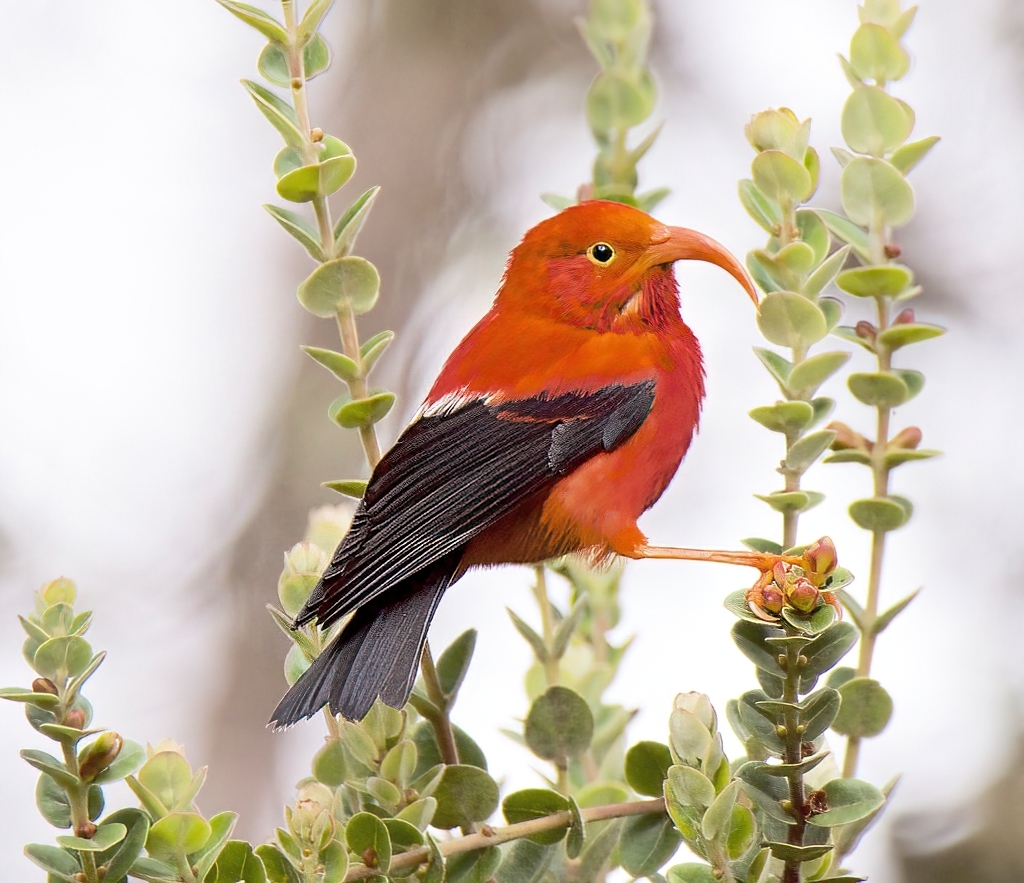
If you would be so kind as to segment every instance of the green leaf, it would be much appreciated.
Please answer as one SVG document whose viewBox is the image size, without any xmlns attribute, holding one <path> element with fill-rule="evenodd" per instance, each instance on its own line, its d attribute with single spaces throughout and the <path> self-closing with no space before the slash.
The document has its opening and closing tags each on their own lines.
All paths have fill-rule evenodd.
<svg viewBox="0 0 1024 883">
<path fill-rule="evenodd" d="M 855 32 L 852 38 L 850 48 L 850 63 L 861 79 L 872 79 L 880 83 L 901 79 L 909 71 L 910 60 L 908 55 L 888 28 L 876 23 L 864 23 Z M 853 149 L 860 150 L 852 143 L 847 139 Z"/>
<path fill-rule="evenodd" d="M 776 202 L 803 203 L 813 192 L 813 181 L 810 172 L 798 161 L 781 150 L 771 149 L 759 153 L 755 158 L 751 167 L 754 184 L 769 198 Z"/>
<path fill-rule="evenodd" d="M 893 709 L 893 702 L 886 690 L 874 679 L 863 677 L 855 677 L 838 688 L 842 699 L 842 706 L 832 726 L 835 731 L 847 736 L 857 738 L 873 737 L 882 732 L 890 720 Z"/>
<path fill-rule="evenodd" d="M 248 80 L 242 80 L 243 87 L 248 91 L 260 110 L 268 120 L 282 136 L 288 145 L 301 150 L 306 142 L 307 134 L 300 130 L 294 109 L 280 98 L 258 83 Z"/>
<path fill-rule="evenodd" d="M 851 249 L 850 245 L 845 245 L 834 253 L 823 262 L 809 275 L 802 288 L 802 293 L 807 296 L 814 297 L 818 295 L 834 280 L 846 261 Z M 834 326 L 835 322 L 831 322 L 830 327 Z M 821 301 L 818 307 L 822 307 Z"/>
<path fill-rule="evenodd" d="M 623 825 L 619 841 L 619 857 L 622 867 L 633 877 L 647 876 L 656 872 L 674 855 L 681 843 L 681 839 L 670 818 L 657 812 L 628 818 Z"/>
<path fill-rule="evenodd" d="M 664 782 L 669 768 L 672 764 L 671 752 L 667 745 L 652 741 L 642 741 L 630 747 L 625 756 L 625 777 L 630 786 L 639 794 L 656 797 L 662 796 L 664 792 Z"/>
<path fill-rule="evenodd" d="M 801 669 L 801 677 L 805 680 L 815 678 L 832 668 L 853 646 L 858 638 L 857 628 L 847 622 L 840 621 L 834 623 L 804 648 L 801 654 L 807 661 Z"/>
<path fill-rule="evenodd" d="M 877 86 L 860 86 L 851 93 L 843 107 L 841 125 L 843 136 L 849 146 L 856 152 L 881 157 L 903 144 L 910 135 L 914 121 L 905 111 L 899 101 Z"/>
<path fill-rule="evenodd" d="M 449 883 L 486 883 L 493 879 L 502 857 L 501 850 L 495 846 L 455 854 L 449 857 L 447 862 L 446 879 Z"/>
<path fill-rule="evenodd" d="M 323 482 L 322 486 L 354 499 L 358 500 L 362 498 L 368 483 L 366 480 L 360 480 L 351 479 L 347 480 L 339 480 Z"/>
<path fill-rule="evenodd" d="M 287 52 L 281 45 L 271 42 L 261 51 L 257 63 L 257 68 L 264 77 L 274 85 L 290 88 L 292 78 L 289 70 Z M 331 58 L 329 46 L 321 35 L 317 34 L 304 48 L 303 72 L 306 80 L 310 80 L 328 68 Z"/>
<path fill-rule="evenodd" d="M 146 848 L 150 855 L 160 859 L 173 860 L 175 856 L 181 853 L 190 854 L 202 848 L 209 838 L 212 830 L 210 824 L 196 812 L 175 811 L 154 822 L 150 829 L 146 842 Z"/>
<path fill-rule="evenodd" d="M 288 173 L 303 166 L 304 162 L 303 153 L 296 148 L 287 145 L 276 154 L 273 164 L 273 168 L 276 178 L 279 179 Z M 319 236 L 318 230 L 316 235 Z"/>
<path fill-rule="evenodd" d="M 769 848 L 773 857 L 782 861 L 803 863 L 818 859 L 832 851 L 833 847 L 829 844 L 800 846 L 776 841 L 765 841 L 764 845 Z"/>
<path fill-rule="evenodd" d="M 808 346 L 822 339 L 828 332 L 824 315 L 815 303 L 796 293 L 785 291 L 777 291 L 766 294 L 759 305 L 757 318 L 758 326 L 764 336 L 771 342 L 777 345 L 793 348 Z"/>
<path fill-rule="evenodd" d="M 264 209 L 292 236 L 303 246 L 314 260 L 321 262 L 325 259 L 319 240 L 319 234 L 316 228 L 309 220 L 294 212 L 269 204 L 263 204 Z"/>
<path fill-rule="evenodd" d="M 765 775 L 787 778 L 793 775 L 805 775 L 816 767 L 831 754 L 827 749 L 819 753 L 794 764 L 778 763 L 762 763 L 758 770 Z"/>
<path fill-rule="evenodd" d="M 302 346 L 301 349 L 315 361 L 327 369 L 336 377 L 346 383 L 352 382 L 361 379 L 361 373 L 354 360 L 343 354 L 329 350 L 310 346 Z"/>
<path fill-rule="evenodd" d="M 860 527 L 865 530 L 886 532 L 894 530 L 902 526 L 910 518 L 910 513 L 905 506 L 890 496 L 858 500 L 851 504 L 849 508 L 850 517 Z"/>
<path fill-rule="evenodd" d="M 808 270 L 822 262 L 827 256 L 831 246 L 831 237 L 827 228 L 815 210 L 807 209 L 801 209 L 796 212 L 796 220 L 800 239 L 812 249 L 813 258 L 811 266 Z"/>
<path fill-rule="evenodd" d="M 442 763 L 433 728 L 424 720 L 413 730 L 413 740 L 417 747 L 418 763 L 413 775 L 414 779 L 424 775 L 435 766 Z M 487 763 L 484 753 L 477 744 L 467 733 L 457 726 L 453 725 L 453 734 L 461 763 L 475 766 L 486 771 Z M 423 795 L 429 793 L 414 781 L 413 786 Z"/>
<path fill-rule="evenodd" d="M 293 202 L 309 202 L 318 198 L 325 198 L 340 189 L 350 179 L 356 168 L 356 158 L 349 154 L 331 158 L 319 163 L 305 165 L 286 174 L 278 180 L 276 187 L 278 194 L 283 198 Z"/>
<path fill-rule="evenodd" d="M 103 820 L 103 824 L 120 824 L 126 827 L 127 833 L 125 837 L 112 847 L 95 856 L 97 865 L 107 868 L 103 879 L 114 883 L 123 880 L 143 850 L 151 822 L 144 812 L 135 808 L 123 808 L 112 813 Z"/>
<path fill-rule="evenodd" d="M 740 790 L 740 783 L 734 780 L 720 792 L 703 816 L 701 827 L 701 831 L 704 837 L 709 840 L 726 840 L 731 826 L 733 810 Z"/>
<path fill-rule="evenodd" d="M 883 160 L 876 158 L 856 157 L 843 171 L 841 177 L 841 192 L 844 209 L 850 220 L 863 226 L 868 226 L 876 216 L 882 224 L 894 227 L 902 226 L 912 217 L 914 210 L 914 196 L 910 185 L 897 169 Z"/>
<path fill-rule="evenodd" d="M 59 704 L 60 698 L 56 695 L 48 693 L 37 693 L 27 689 L 18 687 L 0 688 L 0 698 L 5 700 L 26 703 L 42 709 L 49 709 Z"/>
<path fill-rule="evenodd" d="M 803 512 L 817 505 L 824 499 L 824 495 L 818 492 L 810 491 L 776 491 L 766 495 L 755 494 L 754 496 L 766 503 L 774 510 L 781 513 L 794 512 Z"/>
<path fill-rule="evenodd" d="M 644 79 L 636 80 L 616 72 L 602 71 L 595 79 L 587 93 L 585 107 L 588 123 L 596 132 L 606 132 L 616 128 L 632 128 L 645 120 L 653 110 L 655 99 L 653 83 L 645 72 Z"/>
<path fill-rule="evenodd" d="M 824 463 L 847 463 L 851 462 L 866 465 L 871 465 L 871 457 L 869 453 L 865 451 L 857 449 L 846 449 L 835 452 L 823 460 Z"/>
<path fill-rule="evenodd" d="M 298 45 L 305 45 L 316 33 L 323 19 L 333 4 L 333 0 L 312 0 L 298 25 L 296 36 Z"/>
<path fill-rule="evenodd" d="M 166 810 L 187 809 L 195 792 L 193 785 L 193 773 L 187 761 L 180 753 L 171 750 L 159 751 L 148 759 L 139 771 L 137 778 L 139 783 L 149 790 Z"/>
<path fill-rule="evenodd" d="M 823 789 L 830 810 L 818 815 L 812 815 L 807 820 L 810 825 L 830 828 L 855 822 L 868 816 L 877 810 L 885 801 L 883 794 L 872 784 L 860 780 L 848 778 L 838 778 L 825 783 Z"/>
<path fill-rule="evenodd" d="M 181 877 L 177 870 L 169 863 L 146 856 L 139 856 L 130 868 L 130 877 L 144 880 L 150 883 L 179 883 Z"/>
<path fill-rule="evenodd" d="M 917 596 L 921 590 L 917 589 L 909 595 L 899 601 L 877 617 L 872 628 L 872 633 L 875 635 L 881 634 L 891 623 Z"/>
<path fill-rule="evenodd" d="M 613 853 L 618 842 L 622 824 L 620 820 L 611 820 L 590 840 L 580 857 L 576 880 L 580 883 L 595 883 L 599 878 L 604 879 L 601 875 Z M 499 883 L 508 883 L 503 881 L 499 878 Z"/>
<path fill-rule="evenodd" d="M 271 883 L 300 883 L 300 878 L 297 872 L 279 848 L 272 844 L 266 843 L 255 847 L 254 852 L 261 861 L 265 869 L 267 880 Z"/>
<path fill-rule="evenodd" d="M 517 841 L 507 850 L 495 875 L 495 879 L 500 883 L 539 883 L 545 876 L 555 854 L 554 849 L 524 839 Z"/>
<path fill-rule="evenodd" d="M 76 875 L 81 874 L 81 868 L 77 860 L 68 852 L 55 846 L 40 844 L 27 844 L 24 849 L 24 853 L 31 861 L 44 870 L 50 875 L 69 883 L 76 883 Z"/>
<path fill-rule="evenodd" d="M 502 811 L 510 825 L 569 811 L 569 802 L 564 796 L 547 789 L 526 789 L 509 794 L 502 802 Z M 569 822 L 567 820 L 566 826 L 534 835 L 529 838 L 536 844 L 549 845 L 559 842 L 566 836 Z"/>
<path fill-rule="evenodd" d="M 849 245 L 862 259 L 870 261 L 870 246 L 868 236 L 865 230 L 842 215 L 823 209 L 816 209 L 819 215 L 832 234 Z"/>
<path fill-rule="evenodd" d="M 785 671 L 779 666 L 778 659 L 779 653 L 769 645 L 764 642 L 766 638 L 783 634 L 781 630 L 767 625 L 758 625 L 745 621 L 741 621 L 734 624 L 731 630 L 731 635 L 739 650 L 756 666 L 778 677 L 785 678 Z"/>
<path fill-rule="evenodd" d="M 793 367 L 791 362 L 771 350 L 755 347 L 754 351 L 762 363 L 777 382 L 784 393 L 788 392 L 788 379 Z"/>
<path fill-rule="evenodd" d="M 477 630 L 471 628 L 464 632 L 450 644 L 438 658 L 436 666 L 439 683 L 443 694 L 450 700 L 456 695 L 467 673 L 474 652 L 477 635 Z"/>
<path fill-rule="evenodd" d="M 893 374 L 900 378 L 906 386 L 909 392 L 909 399 L 917 396 L 923 388 L 925 380 L 924 376 L 921 372 L 911 369 L 894 369 Z"/>
<path fill-rule="evenodd" d="M 789 386 L 801 398 L 809 398 L 815 393 L 820 385 L 842 367 L 850 359 L 851 353 L 842 351 L 833 351 L 816 354 L 805 359 L 794 367 L 788 381 Z"/>
<path fill-rule="evenodd" d="M 380 279 L 377 269 L 368 260 L 355 256 L 348 256 L 321 264 L 298 288 L 298 300 L 308 311 L 321 318 L 333 318 L 339 309 L 347 307 L 357 316 L 370 310 L 376 302 L 379 293 Z"/>
<path fill-rule="evenodd" d="M 499 796 L 498 786 L 486 772 L 475 766 L 460 764 L 447 766 L 433 795 L 437 801 L 437 808 L 432 822 L 433 826 L 440 828 L 452 828 L 486 820 L 498 806 Z"/>
<path fill-rule="evenodd" d="M 825 630 L 836 619 L 836 614 L 831 605 L 824 604 L 809 614 L 804 614 L 790 607 L 784 607 L 781 613 L 782 618 L 788 623 L 808 635 L 815 635 Z"/>
<path fill-rule="evenodd" d="M 59 684 L 63 684 L 68 678 L 78 675 L 86 670 L 93 658 L 92 648 L 84 638 L 73 635 L 52 637 L 39 646 L 35 653 L 33 665 L 37 673 Z"/>
<path fill-rule="evenodd" d="M 59 835 L 55 838 L 59 845 L 65 848 L 80 851 L 97 852 L 107 850 L 123 840 L 128 832 L 125 825 L 118 823 L 110 823 L 98 826 L 92 838 L 87 839 L 75 836 Z"/>
<path fill-rule="evenodd" d="M 581 596 L 573 605 L 569 612 L 557 625 L 552 640 L 551 655 L 556 659 L 561 659 L 564 655 L 574 634 L 588 609 L 588 604 L 586 596 Z"/>
<path fill-rule="evenodd" d="M 380 392 L 364 398 L 339 403 L 338 407 L 332 407 L 329 416 L 343 428 L 356 429 L 371 426 L 384 418 L 394 405 L 396 398 L 395 394 L 388 392 Z"/>
<path fill-rule="evenodd" d="M 353 249 L 357 238 L 367 219 L 380 190 L 380 186 L 374 186 L 366 191 L 352 203 L 343 215 L 339 218 L 334 227 L 335 247 L 335 252 L 340 256 L 348 255 Z"/>
<path fill-rule="evenodd" d="M 911 398 L 911 393 L 906 383 L 894 373 L 881 372 L 857 373 L 850 374 L 847 380 L 848 388 L 858 400 L 873 407 L 893 408 L 903 404 Z"/>
<path fill-rule="evenodd" d="M 56 783 L 66 788 L 78 787 L 81 783 L 78 777 L 70 773 L 66 765 L 48 753 L 35 749 L 24 749 L 20 751 L 20 756 L 36 769 L 51 776 Z"/>
<path fill-rule="evenodd" d="M 436 810 L 437 802 L 433 797 L 426 797 L 411 803 L 398 813 L 396 818 L 407 821 L 421 831 L 425 830 L 430 823 Z"/>
<path fill-rule="evenodd" d="M 790 825 L 795 818 L 782 807 L 781 800 L 788 799 L 788 784 L 783 778 L 767 774 L 764 768 L 768 765 L 757 762 L 748 762 L 741 765 L 735 772 L 735 777 L 744 783 L 745 791 L 757 808 L 774 820 Z"/>
<path fill-rule="evenodd" d="M 566 854 L 569 859 L 578 859 L 587 841 L 587 828 L 579 806 L 574 798 L 570 796 L 568 799 L 571 816 L 571 821 L 566 841 Z"/>
<path fill-rule="evenodd" d="M 714 874 L 710 866 L 703 863 L 686 863 L 670 867 L 666 874 L 667 883 L 718 883 L 718 879 Z"/>
<path fill-rule="evenodd" d="M 207 883 L 266 883 L 267 878 L 263 863 L 255 854 L 251 845 L 244 841 L 232 840 L 225 844 L 215 861 L 213 877 L 207 879 Z"/>
<path fill-rule="evenodd" d="M 782 433 L 799 433 L 809 426 L 814 418 L 814 409 L 810 404 L 800 401 L 779 402 L 774 405 L 754 408 L 749 413 L 750 417 L 769 430 Z"/>
<path fill-rule="evenodd" d="M 537 756 L 560 764 L 583 754 L 590 745 L 594 731 L 594 717 L 585 700 L 577 693 L 567 687 L 555 686 L 550 688 L 532 704 L 524 726 L 524 736 L 528 746 Z"/>
<path fill-rule="evenodd" d="M 198 879 L 204 879 L 214 864 L 221 851 L 228 841 L 237 821 L 237 812 L 225 811 L 212 816 L 209 820 L 211 832 L 204 845 L 189 858 Z"/>
<path fill-rule="evenodd" d="M 655 207 L 671 194 L 671 188 L 665 187 L 661 187 L 635 195 L 637 206 L 643 211 L 649 213 L 653 211 Z"/>
<path fill-rule="evenodd" d="M 401 789 L 405 789 L 414 776 L 418 761 L 418 753 L 415 743 L 410 739 L 406 738 L 394 745 L 387 753 L 381 763 L 380 770 L 381 776 Z"/>
<path fill-rule="evenodd" d="M 785 460 L 786 469 L 801 473 L 811 466 L 824 451 L 828 449 L 836 437 L 836 433 L 831 430 L 821 430 L 802 437 L 790 447 Z"/>
<path fill-rule="evenodd" d="M 826 731 L 832 724 L 840 710 L 840 693 L 833 689 L 826 687 L 813 693 L 801 702 L 801 721 L 805 727 L 802 737 L 803 741 L 814 741 Z"/>
<path fill-rule="evenodd" d="M 750 179 L 744 179 L 739 182 L 739 197 L 742 204 L 748 213 L 764 230 L 773 235 L 778 232 L 781 222 L 781 214 L 778 204 L 768 197 Z"/>
<path fill-rule="evenodd" d="M 390 867 L 392 856 L 392 844 L 388 830 L 381 819 L 369 812 L 360 812 L 351 817 L 345 827 L 345 840 L 349 850 L 366 864 L 368 856 L 373 860 L 369 867 L 376 867 L 381 873 L 386 874 Z"/>
<path fill-rule="evenodd" d="M 909 268 L 898 264 L 888 264 L 882 266 L 858 267 L 840 273 L 836 280 L 837 286 L 848 293 L 860 297 L 896 297 L 906 290 L 913 282 L 913 274 Z"/>
<path fill-rule="evenodd" d="M 146 760 L 146 751 L 140 744 L 128 739 L 124 739 L 119 753 L 106 769 L 95 776 L 92 780 L 97 784 L 109 784 L 123 779 L 140 768 Z"/>
<path fill-rule="evenodd" d="M 562 210 L 576 204 L 576 199 L 559 195 L 554 193 L 546 192 L 541 195 L 541 200 L 550 207 L 558 211 Z"/>
<path fill-rule="evenodd" d="M 249 5 L 231 0 L 217 0 L 222 6 L 241 20 L 255 29 L 270 40 L 283 45 L 288 43 L 288 35 L 283 25 L 275 19 L 261 10 Z"/>
<path fill-rule="evenodd" d="M 877 337 L 878 341 L 893 351 L 907 345 L 932 339 L 945 334 L 945 329 L 935 325 L 907 323 L 895 325 L 879 333 Z"/>
<path fill-rule="evenodd" d="M 735 616 L 742 620 L 757 624 L 765 622 L 761 618 L 754 615 L 750 609 L 747 602 L 745 589 L 740 589 L 728 594 L 723 603 L 726 609 Z"/>
<path fill-rule="evenodd" d="M 940 139 L 939 136 L 930 136 L 923 139 L 905 144 L 894 151 L 890 159 L 891 164 L 899 171 L 905 175 L 917 165 Z"/>
<path fill-rule="evenodd" d="M 67 792 L 47 774 L 43 773 L 38 779 L 35 794 L 36 805 L 44 819 L 56 828 L 65 829 L 71 827 L 72 821 L 70 802 Z"/>
<path fill-rule="evenodd" d="M 764 553 L 780 555 L 783 551 L 782 546 L 778 543 L 771 540 L 755 537 L 749 537 L 741 540 L 742 544 L 753 551 L 764 552 Z"/>
</svg>

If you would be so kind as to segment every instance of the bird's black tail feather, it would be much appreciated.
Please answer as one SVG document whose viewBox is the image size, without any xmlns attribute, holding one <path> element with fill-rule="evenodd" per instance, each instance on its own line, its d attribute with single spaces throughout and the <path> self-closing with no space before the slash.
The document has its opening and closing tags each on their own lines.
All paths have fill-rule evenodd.
<svg viewBox="0 0 1024 883">
<path fill-rule="evenodd" d="M 334 713 L 351 720 L 362 720 L 378 697 L 392 708 L 403 708 L 411 693 L 430 622 L 444 592 L 455 580 L 460 554 L 450 554 L 414 576 L 396 585 L 356 611 L 341 633 L 322 652 L 282 699 L 272 715 L 271 722 L 277 730 L 311 717 L 327 704 Z"/>
</svg>

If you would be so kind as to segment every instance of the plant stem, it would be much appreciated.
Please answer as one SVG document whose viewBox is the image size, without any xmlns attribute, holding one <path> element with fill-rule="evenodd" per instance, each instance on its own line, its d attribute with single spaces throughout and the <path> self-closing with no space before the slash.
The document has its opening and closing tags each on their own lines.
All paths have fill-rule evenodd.
<svg viewBox="0 0 1024 883">
<path fill-rule="evenodd" d="M 788 826 L 787 843 L 802 847 L 806 827 L 803 773 L 798 771 L 788 776 L 789 798 L 795 821 Z M 785 712 L 784 759 L 785 764 L 799 764 L 802 759 L 802 730 L 799 710 L 790 709 Z M 789 646 L 786 651 L 786 676 L 784 684 L 783 702 L 795 705 L 799 702 L 800 670 L 799 661 L 799 649 Z M 799 883 L 801 876 L 799 861 L 786 861 L 781 883 Z M 786 630 L 788 638 L 800 635 L 799 631 L 787 626 Z"/>
<path fill-rule="evenodd" d="M 566 827 L 573 821 L 571 812 L 565 811 L 499 828 L 486 828 L 481 832 L 439 843 L 440 852 L 446 857 L 501 844 L 544 832 Z M 637 801 L 593 807 L 581 810 L 582 819 L 587 822 L 664 812 L 665 804 L 662 798 L 645 801 Z M 430 847 L 420 847 L 395 856 L 390 865 L 391 871 L 413 868 L 428 861 L 431 855 Z M 380 872 L 374 868 L 358 866 L 350 870 L 344 879 L 345 883 L 377 876 Z"/>
<path fill-rule="evenodd" d="M 434 730 L 442 760 L 448 765 L 459 764 L 459 756 L 450 719 L 448 715 L 449 703 L 442 690 L 434 661 L 426 645 L 421 658 L 421 671 L 429 699 L 438 710 L 437 715 L 426 715 Z"/>
<path fill-rule="evenodd" d="M 68 789 L 68 795 L 72 824 L 72 833 L 76 836 L 91 839 L 92 824 L 89 818 L 88 803 L 89 783 L 82 783 Z M 79 851 L 85 883 L 100 883 L 94 852 L 89 851 Z M 61 745 L 66 767 L 71 774 L 77 777 L 79 773 L 77 752 L 74 745 L 66 742 Z"/>
<path fill-rule="evenodd" d="M 544 564 L 534 566 L 536 580 L 533 588 L 533 592 L 539 606 L 541 615 L 543 640 L 547 653 L 544 662 L 547 683 L 549 687 L 558 685 L 560 681 L 559 660 L 555 658 L 552 652 L 554 631 L 552 608 L 547 591 L 546 577 Z"/>
<path fill-rule="evenodd" d="M 856 672 L 858 677 L 866 677 L 870 675 L 876 640 L 875 627 L 879 611 L 881 583 L 887 531 L 874 530 L 872 534 L 869 581 L 862 620 L 858 661 Z M 884 461 L 889 439 L 891 410 L 888 406 L 877 406 L 876 436 L 871 455 L 874 497 L 887 497 L 889 492 L 889 468 Z M 855 777 L 859 761 L 860 738 L 852 736 L 847 739 L 843 763 L 843 777 Z M 884 230 L 874 224 L 870 232 L 871 254 L 880 256 L 880 263 L 886 263 L 884 251 Z M 879 333 L 890 326 L 889 302 L 879 295 L 876 299 Z M 878 371 L 887 373 L 891 368 L 891 352 L 886 346 L 877 345 Z"/>
</svg>

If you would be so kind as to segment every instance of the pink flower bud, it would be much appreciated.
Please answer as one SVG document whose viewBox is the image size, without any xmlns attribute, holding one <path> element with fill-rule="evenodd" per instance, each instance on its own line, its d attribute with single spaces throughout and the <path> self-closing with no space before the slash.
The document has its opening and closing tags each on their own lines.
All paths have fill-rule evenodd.
<svg viewBox="0 0 1024 883">
<path fill-rule="evenodd" d="M 828 537 L 823 537 L 806 548 L 803 557 L 807 563 L 807 569 L 812 573 L 821 577 L 826 577 L 834 570 L 837 564 L 837 554 L 833 541 Z"/>
<path fill-rule="evenodd" d="M 856 323 L 855 330 L 858 336 L 873 343 L 876 339 L 877 329 L 872 323 L 865 320 L 861 320 Z"/>
<path fill-rule="evenodd" d="M 922 432 L 917 426 L 911 426 L 905 428 L 890 440 L 888 447 L 896 449 L 916 449 L 919 445 L 922 439 Z"/>
<path fill-rule="evenodd" d="M 912 324 L 915 320 L 915 314 L 913 308 L 906 308 L 897 315 L 893 321 L 893 324 Z"/>
<path fill-rule="evenodd" d="M 789 591 L 788 596 L 789 604 L 800 612 L 809 613 L 818 606 L 819 596 L 818 590 L 805 578 L 799 578 Z"/>
</svg>

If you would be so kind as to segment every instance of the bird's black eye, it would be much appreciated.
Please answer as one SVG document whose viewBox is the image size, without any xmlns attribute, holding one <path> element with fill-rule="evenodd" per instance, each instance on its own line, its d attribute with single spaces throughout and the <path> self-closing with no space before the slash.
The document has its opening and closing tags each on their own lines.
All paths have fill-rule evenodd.
<svg viewBox="0 0 1024 883">
<path fill-rule="evenodd" d="M 611 245 L 604 242 L 599 242 L 589 247 L 587 251 L 588 258 L 595 264 L 600 266 L 604 266 L 610 263 L 615 256 L 615 252 Z"/>
</svg>

